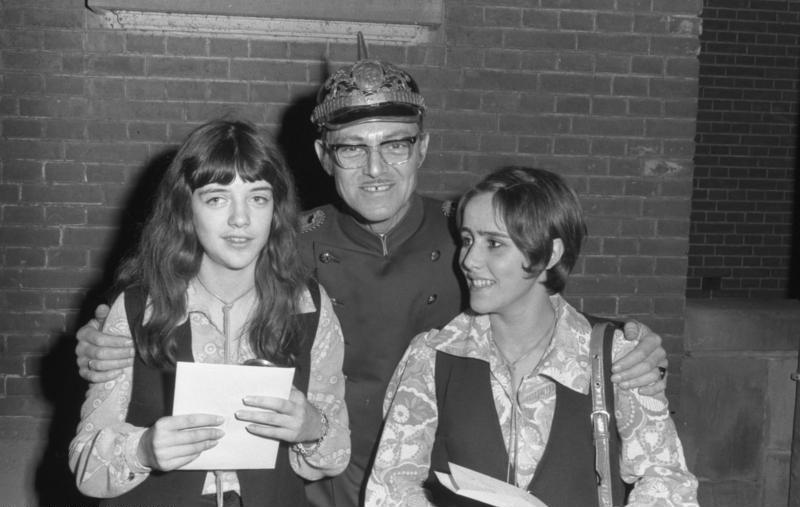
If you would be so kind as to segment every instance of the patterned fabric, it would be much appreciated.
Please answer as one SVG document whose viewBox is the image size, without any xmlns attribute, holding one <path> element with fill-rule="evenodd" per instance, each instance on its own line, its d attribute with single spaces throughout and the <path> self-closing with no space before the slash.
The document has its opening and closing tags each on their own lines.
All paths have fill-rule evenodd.
<svg viewBox="0 0 800 507">
<path fill-rule="evenodd" d="M 488 317 L 462 313 L 440 331 L 435 330 L 418 335 L 413 341 L 391 380 L 385 401 L 386 423 L 367 488 L 366 506 L 429 506 L 422 484 L 428 475 L 431 448 L 437 427 L 437 403 L 435 391 L 435 359 L 437 350 L 463 357 L 475 358 L 488 362 L 492 376 L 491 387 L 498 418 L 509 455 L 514 453 L 508 448 L 512 441 L 511 426 L 514 392 L 510 370 L 494 342 Z M 620 389 L 615 384 L 614 397 L 619 432 L 622 440 L 620 461 L 622 480 L 635 484 L 627 505 L 696 506 L 697 479 L 687 470 L 682 448 L 663 393 L 653 397 L 640 395 L 637 391 Z M 528 485 L 542 456 L 550 433 L 555 407 L 555 382 L 585 395 L 589 392 L 590 373 L 589 344 L 591 328 L 586 319 L 558 295 L 550 297 L 558 319 L 554 336 L 539 365 L 523 379 L 516 395 L 519 401 L 516 480 L 519 485 Z M 612 359 L 618 359 L 634 348 L 637 342 L 626 341 L 620 330 L 614 336 Z"/>
<path fill-rule="evenodd" d="M 77 478 L 79 489 L 87 495 L 104 498 L 117 496 L 132 489 L 146 479 L 151 469 L 139 464 L 136 453 L 141 435 L 147 428 L 136 427 L 125 422 L 130 399 L 132 367 L 127 367 L 119 377 L 103 384 L 91 384 L 81 411 L 81 419 L 76 436 L 70 444 L 69 463 Z M 304 479 L 314 480 L 340 472 L 347 465 L 350 455 L 348 420 L 344 399 L 344 377 L 341 371 L 344 349 L 341 329 L 325 290 L 320 286 L 321 294 L 319 325 L 311 352 L 311 373 L 309 378 L 308 399 L 328 415 L 329 431 L 317 452 L 306 457 L 290 449 L 289 456 L 292 469 Z M 188 311 L 192 335 L 192 352 L 196 362 L 224 364 L 226 339 L 222 331 L 222 304 L 191 284 L 187 291 Z M 113 304 L 102 331 L 108 334 L 131 337 L 124 306 L 124 295 L 120 295 Z M 227 354 L 229 364 L 237 364 L 254 357 L 244 329 L 232 329 Z M 232 321 L 245 322 L 256 299 L 248 295 L 231 309 Z M 222 472 L 223 490 L 240 492 L 236 472 Z M 300 303 L 300 312 L 307 313 L 316 310 L 307 290 Z M 202 494 L 210 494 L 216 491 L 213 473 L 208 472 Z"/>
</svg>

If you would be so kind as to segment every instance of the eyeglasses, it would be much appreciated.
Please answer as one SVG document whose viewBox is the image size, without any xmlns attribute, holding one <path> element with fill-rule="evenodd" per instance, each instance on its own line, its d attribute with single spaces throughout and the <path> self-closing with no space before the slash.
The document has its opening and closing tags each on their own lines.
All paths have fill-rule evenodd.
<svg viewBox="0 0 800 507">
<path fill-rule="evenodd" d="M 344 169 L 357 169 L 365 167 L 368 163 L 371 151 L 376 148 L 384 162 L 391 165 L 399 165 L 408 161 L 411 158 L 412 148 L 417 141 L 419 137 L 418 135 L 399 139 L 387 140 L 376 145 L 354 144 L 330 144 L 326 143 L 327 148 L 331 151 L 337 164 Z"/>
</svg>

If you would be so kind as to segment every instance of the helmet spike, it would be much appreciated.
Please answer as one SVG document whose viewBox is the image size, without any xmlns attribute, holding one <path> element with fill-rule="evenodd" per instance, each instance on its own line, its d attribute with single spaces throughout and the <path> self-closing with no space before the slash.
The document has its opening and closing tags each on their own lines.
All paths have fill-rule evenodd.
<svg viewBox="0 0 800 507">
<path fill-rule="evenodd" d="M 357 49 L 358 47 L 357 60 L 359 61 L 368 59 L 368 52 L 366 44 L 364 38 L 363 34 L 360 30 L 357 34 Z"/>
</svg>

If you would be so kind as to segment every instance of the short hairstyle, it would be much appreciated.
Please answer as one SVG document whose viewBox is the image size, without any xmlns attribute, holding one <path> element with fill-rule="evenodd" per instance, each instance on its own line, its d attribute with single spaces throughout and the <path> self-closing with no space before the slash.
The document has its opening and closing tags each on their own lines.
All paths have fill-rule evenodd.
<svg viewBox="0 0 800 507">
<path fill-rule="evenodd" d="M 497 216 L 502 218 L 511 239 L 528 260 L 529 264 L 522 269 L 536 277 L 544 269 L 552 254 L 554 239 L 559 238 L 563 242 L 564 252 L 559 262 L 548 270 L 545 286 L 550 294 L 563 292 L 569 274 L 578 258 L 583 240 L 586 234 L 586 228 L 579 200 L 575 192 L 559 175 L 543 169 L 515 166 L 507 166 L 492 172 L 464 194 L 460 200 L 457 210 L 458 225 L 462 224 L 464 208 L 471 199 L 480 194 L 493 193 L 492 202 Z"/>
<path fill-rule="evenodd" d="M 174 331 L 186 314 L 185 292 L 191 279 L 199 272 L 203 251 L 194 228 L 191 201 L 194 190 L 212 183 L 231 184 L 237 176 L 247 182 L 266 180 L 272 187 L 273 213 L 269 237 L 256 262 L 255 283 L 258 302 L 249 325 L 251 347 L 256 355 L 280 364 L 292 364 L 299 349 L 293 317 L 299 296 L 305 285 L 305 272 L 296 254 L 297 208 L 294 181 L 280 153 L 267 136 L 261 133 L 252 125 L 242 121 L 215 120 L 200 126 L 190 133 L 179 149 L 159 184 L 153 211 L 147 219 L 136 253 L 123 264 L 118 277 L 117 290 L 137 284 L 147 290 L 152 310 L 151 316 L 143 329 L 143 336 L 136 339 L 137 349 L 146 362 L 166 367 L 174 362 L 175 342 Z"/>
</svg>

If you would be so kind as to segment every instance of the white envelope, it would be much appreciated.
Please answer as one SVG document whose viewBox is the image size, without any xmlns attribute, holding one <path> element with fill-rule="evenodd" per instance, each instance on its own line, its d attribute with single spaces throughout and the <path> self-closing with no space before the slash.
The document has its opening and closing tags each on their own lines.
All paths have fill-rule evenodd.
<svg viewBox="0 0 800 507">
<path fill-rule="evenodd" d="M 279 441 L 250 434 L 246 429 L 248 422 L 236 420 L 234 413 L 242 409 L 259 410 L 244 406 L 242 399 L 250 395 L 280 397 L 288 400 L 295 368 L 212 364 L 178 362 L 176 368 L 176 378 L 173 407 L 173 415 L 200 413 L 222 415 L 226 420 L 219 428 L 225 432 L 217 446 L 205 451 L 195 460 L 183 466 L 181 470 L 218 470 L 271 469 L 275 467 Z"/>
<path fill-rule="evenodd" d="M 450 475 L 435 471 L 438 481 L 448 489 L 461 496 L 479 501 L 497 507 L 548 507 L 543 502 L 525 490 L 515 486 L 450 462 Z"/>
</svg>

